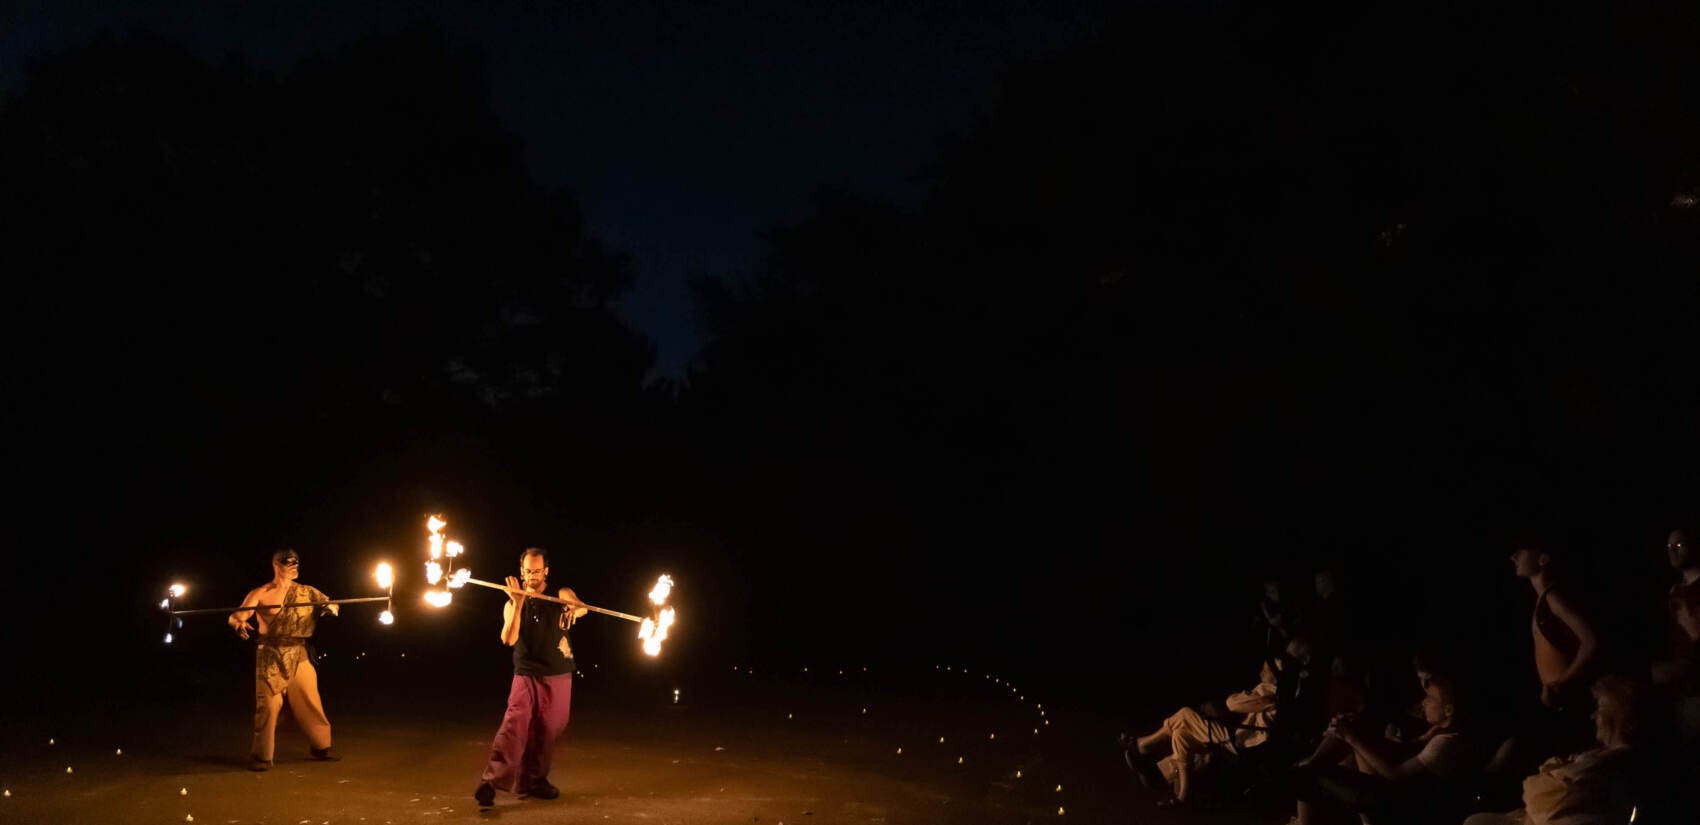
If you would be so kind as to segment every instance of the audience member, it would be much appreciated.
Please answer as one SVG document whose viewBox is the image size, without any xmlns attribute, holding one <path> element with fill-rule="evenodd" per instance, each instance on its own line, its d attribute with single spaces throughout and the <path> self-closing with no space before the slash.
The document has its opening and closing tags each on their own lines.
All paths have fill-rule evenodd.
<svg viewBox="0 0 1700 825">
<path fill-rule="evenodd" d="M 1259 672 L 1259 682 L 1250 689 L 1230 695 L 1223 702 L 1230 713 L 1243 715 L 1235 725 L 1210 717 L 1193 708 L 1182 708 L 1168 718 L 1152 733 L 1132 739 L 1123 736 L 1124 755 L 1129 765 L 1149 787 L 1168 785 L 1173 795 L 1159 805 L 1186 804 L 1190 798 L 1193 773 L 1220 755 L 1236 755 L 1266 743 L 1277 711 L 1277 671 L 1267 659 Z"/>
<path fill-rule="evenodd" d="M 1599 641 L 1595 626 L 1582 612 L 1579 604 L 1559 581 L 1560 564 L 1553 545 L 1522 541 L 1515 547 L 1511 557 L 1516 575 L 1529 580 L 1536 596 L 1530 623 L 1536 669 L 1541 685 L 1540 701 L 1547 707 L 1573 717 L 1579 713 L 1585 716 L 1589 699 L 1585 690 L 1599 654 Z"/>
<path fill-rule="evenodd" d="M 1299 615 L 1297 607 L 1293 600 L 1288 598 L 1281 577 L 1271 575 L 1262 581 L 1262 594 L 1258 601 L 1256 614 L 1252 617 L 1252 627 L 1261 639 L 1263 656 L 1272 657 L 1280 655 L 1299 625 Z"/>
<path fill-rule="evenodd" d="M 1650 745 L 1658 733 L 1656 705 L 1647 684 L 1616 674 L 1601 677 L 1593 687 L 1596 746 L 1572 755 L 1550 758 L 1523 782 L 1523 809 L 1504 813 L 1480 813 L 1465 819 L 1465 825 L 1620 825 L 1634 821 L 1631 814 L 1646 801 L 1653 769 Z"/>
<path fill-rule="evenodd" d="M 1434 821 L 1454 811 L 1461 817 L 1467 808 L 1472 781 L 1486 762 L 1486 747 L 1463 725 L 1457 688 L 1449 678 L 1440 677 L 1428 682 L 1422 707 L 1429 729 L 1411 743 L 1392 742 L 1350 715 L 1334 719 L 1326 736 L 1350 749 L 1349 765 L 1310 758 L 1296 765 L 1293 778 L 1298 800 L 1294 825 L 1312 825 L 1329 811 L 1358 813 L 1366 822 Z M 1346 753 L 1335 745 L 1325 744 L 1319 751 Z"/>
</svg>

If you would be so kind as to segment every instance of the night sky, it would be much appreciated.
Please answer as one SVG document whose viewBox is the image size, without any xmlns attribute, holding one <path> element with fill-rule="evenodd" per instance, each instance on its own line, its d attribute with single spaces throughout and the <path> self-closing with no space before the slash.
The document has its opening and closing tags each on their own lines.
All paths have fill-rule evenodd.
<svg viewBox="0 0 1700 825">
<path fill-rule="evenodd" d="M 172 38 L 214 62 L 234 54 L 258 69 L 285 74 L 309 54 L 336 51 L 363 37 L 430 21 L 458 46 L 481 54 L 492 104 L 505 126 L 524 142 L 526 160 L 538 182 L 575 192 L 596 232 L 635 259 L 638 281 L 620 311 L 657 345 L 656 376 L 678 378 L 700 345 L 685 284 L 691 275 L 737 275 L 754 267 L 763 232 L 802 216 L 814 189 L 830 185 L 912 206 L 922 195 L 921 177 L 942 140 L 967 126 L 994 101 L 998 71 L 1011 59 L 1051 53 L 1088 35 L 1102 20 L 1099 0 L 1044 2 L 845 2 L 826 6 L 758 0 L 741 2 L 343 3 L 244 4 L 181 2 L 13 4 L 0 37 L 0 75 L 10 87 L 24 80 L 29 60 L 91 40 L 102 29 L 118 34 L 140 29 Z"/>
<path fill-rule="evenodd" d="M 1514 668 L 1525 654 L 1529 592 L 1505 560 L 1515 536 L 1542 535 L 1575 550 L 1576 573 L 1632 649 L 1658 632 L 1664 535 L 1700 510 L 1700 118 L 1693 15 L 1659 8 L 1540 18 L 1392 3 L 1272 11 L 1251 3 L 928 2 L 752 3 L 13 4 L 0 24 L 0 242 L 6 251 L 6 464 L 12 483 L 18 622 L 30 622 L 60 586 L 111 609 L 74 612 L 63 634 L 31 635 L 20 654 L 54 675 L 155 667 L 163 585 L 189 576 L 201 607 L 235 599 L 265 576 L 270 551 L 291 545 L 326 591 L 358 594 L 379 557 L 413 570 L 427 513 L 443 513 L 474 553 L 480 578 L 499 578 L 532 543 L 558 551 L 557 579 L 625 611 L 668 571 L 691 623 L 670 666 L 684 671 L 760 661 L 982 666 L 1105 707 L 1204 688 L 1245 673 L 1263 579 L 1285 579 L 1301 601 L 1316 568 L 1338 569 L 1395 661 L 1434 644 Z M 486 627 L 417 612 L 387 637 L 362 623 L 325 643 L 466 646 L 500 657 Z M 628 661 L 622 628 L 586 630 L 585 655 Z M 185 634 L 197 656 L 235 655 L 217 623 Z M 468 595 L 466 612 L 497 610 L 498 595 Z"/>
</svg>

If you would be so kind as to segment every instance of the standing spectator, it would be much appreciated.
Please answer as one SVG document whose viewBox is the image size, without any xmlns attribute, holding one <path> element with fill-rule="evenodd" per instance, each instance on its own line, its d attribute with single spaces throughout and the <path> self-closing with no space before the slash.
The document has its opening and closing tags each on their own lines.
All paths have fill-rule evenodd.
<svg viewBox="0 0 1700 825">
<path fill-rule="evenodd" d="M 1700 547 L 1695 547 L 1695 542 L 1700 539 L 1700 533 L 1690 528 L 1676 528 L 1667 535 L 1666 548 L 1668 561 L 1672 569 L 1675 580 L 1671 588 L 1673 592 L 1680 588 L 1691 588 L 1700 587 Z"/>
<path fill-rule="evenodd" d="M 1541 683 L 1540 701 L 1554 710 L 1584 708 L 1588 702 L 1584 687 L 1592 677 L 1600 647 L 1595 625 L 1583 614 L 1577 601 L 1559 581 L 1560 564 L 1553 545 L 1536 542 L 1520 542 L 1511 556 L 1516 575 L 1529 580 L 1536 596 L 1530 624 L 1536 670 Z"/>
<path fill-rule="evenodd" d="M 1680 587 L 1675 589 L 1669 600 L 1670 612 L 1680 632 L 1689 643 L 1677 657 L 1661 662 L 1654 670 L 1655 680 L 1668 694 L 1673 704 L 1676 731 L 1685 748 L 1691 752 L 1700 746 L 1700 587 Z"/>
</svg>

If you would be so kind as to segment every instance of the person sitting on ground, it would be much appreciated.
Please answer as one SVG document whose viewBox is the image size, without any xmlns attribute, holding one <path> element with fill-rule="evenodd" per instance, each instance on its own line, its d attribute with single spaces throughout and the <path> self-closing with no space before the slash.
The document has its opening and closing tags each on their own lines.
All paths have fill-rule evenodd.
<svg viewBox="0 0 1700 825">
<path fill-rule="evenodd" d="M 1523 808 L 1505 813 L 1478 813 L 1465 820 L 1465 825 L 1614 825 L 1636 821 L 1632 816 L 1649 787 L 1653 742 L 1662 726 L 1656 719 L 1657 705 L 1647 684 L 1619 675 L 1606 675 L 1593 685 L 1595 733 L 1597 746 L 1573 755 L 1550 758 L 1523 782 Z"/>
<path fill-rule="evenodd" d="M 1170 716 L 1152 733 L 1135 738 L 1124 737 L 1124 759 L 1148 787 L 1168 787 L 1173 795 L 1158 804 L 1164 806 L 1187 803 L 1191 795 L 1191 780 L 1194 772 L 1220 754 L 1239 754 L 1266 743 L 1277 711 L 1277 667 L 1266 659 L 1259 673 L 1259 682 L 1252 689 L 1227 696 L 1223 703 L 1230 713 L 1243 715 L 1236 725 L 1207 716 L 1195 708 L 1185 707 Z"/>
<path fill-rule="evenodd" d="M 1357 813 L 1367 823 L 1387 821 L 1435 821 L 1451 812 L 1461 817 L 1468 809 L 1468 786 L 1486 761 L 1484 746 L 1461 723 L 1458 692 L 1452 679 L 1442 676 L 1428 683 L 1422 708 L 1430 730 L 1413 743 L 1391 742 L 1360 719 L 1345 715 L 1332 721 L 1326 736 L 1350 749 L 1350 765 L 1332 763 L 1330 753 L 1343 753 L 1330 744 L 1319 748 L 1319 756 L 1295 764 L 1292 779 L 1298 802 L 1292 825 L 1314 825 L 1330 811 Z"/>
</svg>

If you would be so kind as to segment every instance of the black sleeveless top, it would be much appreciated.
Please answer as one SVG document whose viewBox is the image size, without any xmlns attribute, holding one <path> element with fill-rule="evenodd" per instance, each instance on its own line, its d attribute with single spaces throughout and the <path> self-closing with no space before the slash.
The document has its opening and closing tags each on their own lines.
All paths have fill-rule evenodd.
<svg viewBox="0 0 1700 825">
<path fill-rule="evenodd" d="M 512 652 L 516 675 L 537 676 L 552 676 L 575 672 L 575 665 L 563 620 L 563 605 L 536 599 L 527 599 L 521 611 L 518 639 Z"/>
</svg>

